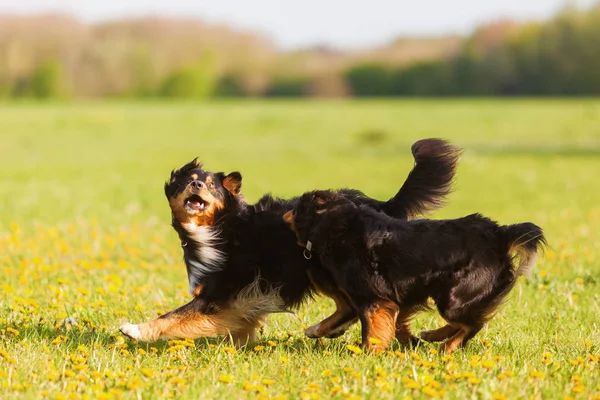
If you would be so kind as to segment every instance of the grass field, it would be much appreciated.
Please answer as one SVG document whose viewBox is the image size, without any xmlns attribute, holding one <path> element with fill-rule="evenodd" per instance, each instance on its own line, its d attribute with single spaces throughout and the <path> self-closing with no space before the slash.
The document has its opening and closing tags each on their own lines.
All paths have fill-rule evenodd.
<svg viewBox="0 0 600 400">
<path fill-rule="evenodd" d="M 492 101 L 451 100 L 440 101 L 152 103 L 0 104 L 0 398 L 153 398 L 157 397 L 235 399 L 256 397 L 278 399 L 356 398 L 389 399 L 441 397 L 450 399 L 487 398 L 600 399 L 600 105 L 600 101 Z M 456 189 L 447 206 L 433 217 L 456 217 L 479 211 L 502 223 L 532 221 L 546 229 L 550 247 L 529 279 L 520 280 L 503 309 L 466 348 L 449 357 L 437 353 L 438 345 L 429 344 L 406 350 L 395 344 L 389 353 L 379 356 L 352 353 L 360 335 L 357 325 L 341 338 L 316 342 L 303 336 L 302 327 L 315 322 L 332 311 L 332 302 L 321 298 L 306 305 L 295 315 L 271 315 L 256 347 L 237 351 L 218 338 L 143 344 L 124 339 L 116 330 L 121 321 L 140 322 L 187 302 L 187 277 L 162 186 L 170 170 L 199 155 L 208 170 L 241 171 L 244 177 L 243 192 L 251 202 L 267 191 L 286 197 L 314 188 L 354 187 L 382 200 L 394 195 L 412 166 L 411 143 L 423 137 L 443 137 L 466 149 L 458 171 Z M 437 326 L 442 320 L 434 313 L 423 313 L 413 323 L 416 331 Z"/>
</svg>

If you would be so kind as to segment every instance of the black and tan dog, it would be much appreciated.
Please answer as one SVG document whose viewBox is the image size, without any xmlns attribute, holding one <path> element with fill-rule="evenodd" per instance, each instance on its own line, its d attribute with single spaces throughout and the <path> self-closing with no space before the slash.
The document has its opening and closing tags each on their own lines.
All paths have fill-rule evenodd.
<svg viewBox="0 0 600 400">
<path fill-rule="evenodd" d="M 307 259 L 297 245 L 295 236 L 283 221 L 282 216 L 298 204 L 299 198 L 285 200 L 266 195 L 253 205 L 248 205 L 240 193 L 242 178 L 238 171 L 228 174 L 207 172 L 196 159 L 173 172 L 164 189 L 172 212 L 172 224 L 180 238 L 187 270 L 190 291 L 194 296 L 191 302 L 150 322 L 137 325 L 126 323 L 120 328 L 123 333 L 138 340 L 149 341 L 170 337 L 189 338 L 229 334 L 238 345 L 255 340 L 256 328 L 267 314 L 284 311 L 296 307 L 316 292 L 323 292 L 336 300 L 338 308 L 333 315 L 319 324 L 319 335 L 336 336 L 342 334 L 355 317 L 354 313 L 335 297 L 336 288 L 317 258 Z M 405 220 L 430 211 L 439 206 L 450 191 L 460 151 L 442 140 L 426 139 L 415 143 L 412 148 L 416 164 L 398 193 L 388 201 L 373 200 L 357 190 L 344 189 L 338 192 L 354 204 L 380 211 L 394 218 Z"/>
<path fill-rule="evenodd" d="M 534 267 L 537 254 L 545 245 L 542 229 L 531 223 L 502 226 L 478 214 L 452 220 L 422 220 L 404 221 L 392 218 L 369 207 L 355 204 L 342 193 L 331 191 L 316 191 L 304 194 L 293 210 L 286 213 L 283 218 L 297 235 L 298 244 L 315 256 L 333 279 L 337 288 L 336 301 L 342 298 L 346 301 L 345 308 L 352 309 L 362 323 L 362 342 L 365 347 L 378 351 L 386 349 L 395 334 L 404 343 L 416 340 L 410 333 L 409 320 L 412 314 L 426 307 L 428 297 L 432 298 L 447 325 L 434 331 L 423 332 L 420 337 L 429 341 L 445 341 L 441 348 L 449 353 L 466 344 L 482 328 L 514 285 L 517 277 Z M 513 259 L 518 254 L 520 263 L 515 267 Z"/>
</svg>

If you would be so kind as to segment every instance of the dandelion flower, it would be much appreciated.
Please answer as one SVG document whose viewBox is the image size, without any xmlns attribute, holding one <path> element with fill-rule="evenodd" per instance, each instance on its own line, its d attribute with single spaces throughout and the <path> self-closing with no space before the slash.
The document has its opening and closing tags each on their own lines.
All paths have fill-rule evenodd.
<svg viewBox="0 0 600 400">
<path fill-rule="evenodd" d="M 348 350 L 353 353 L 356 354 L 360 354 L 362 353 L 362 349 L 360 347 L 353 345 L 347 345 Z"/>
<path fill-rule="evenodd" d="M 219 378 L 219 381 L 223 383 L 229 383 L 233 382 L 234 378 L 231 375 L 227 374 L 221 374 Z"/>
</svg>

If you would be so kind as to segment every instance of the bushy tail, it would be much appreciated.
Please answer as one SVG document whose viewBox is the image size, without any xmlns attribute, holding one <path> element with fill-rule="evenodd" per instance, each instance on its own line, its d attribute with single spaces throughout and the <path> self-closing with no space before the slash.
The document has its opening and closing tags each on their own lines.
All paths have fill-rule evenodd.
<svg viewBox="0 0 600 400">
<path fill-rule="evenodd" d="M 445 198 L 451 193 L 453 180 L 458 162 L 462 151 L 458 148 L 441 139 L 423 139 L 414 143 L 411 148 L 412 153 L 415 159 L 415 165 L 409 174 L 405 182 L 396 195 L 384 204 L 383 211 L 388 215 L 395 218 L 404 219 L 412 218 L 430 212 L 443 205 Z"/>
<path fill-rule="evenodd" d="M 508 253 L 511 255 L 516 254 L 520 260 L 516 270 L 516 276 L 529 275 L 536 262 L 538 253 L 542 252 L 547 244 L 542 228 L 532 223 L 525 223 L 503 226 L 501 228 L 506 238 L 509 245 Z"/>
</svg>

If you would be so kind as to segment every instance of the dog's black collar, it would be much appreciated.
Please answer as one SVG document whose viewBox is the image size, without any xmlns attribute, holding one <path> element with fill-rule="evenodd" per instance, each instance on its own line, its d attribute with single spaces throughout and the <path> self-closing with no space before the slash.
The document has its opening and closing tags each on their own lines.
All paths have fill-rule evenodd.
<svg viewBox="0 0 600 400">
<path fill-rule="evenodd" d="M 310 227 L 307 232 L 307 239 L 306 243 L 305 248 L 303 251 L 303 255 L 305 259 L 309 260 L 313 257 L 312 256 L 313 245 L 310 239 L 310 233 L 315 224 L 315 222 L 316 216 L 315 216 Z"/>
</svg>

